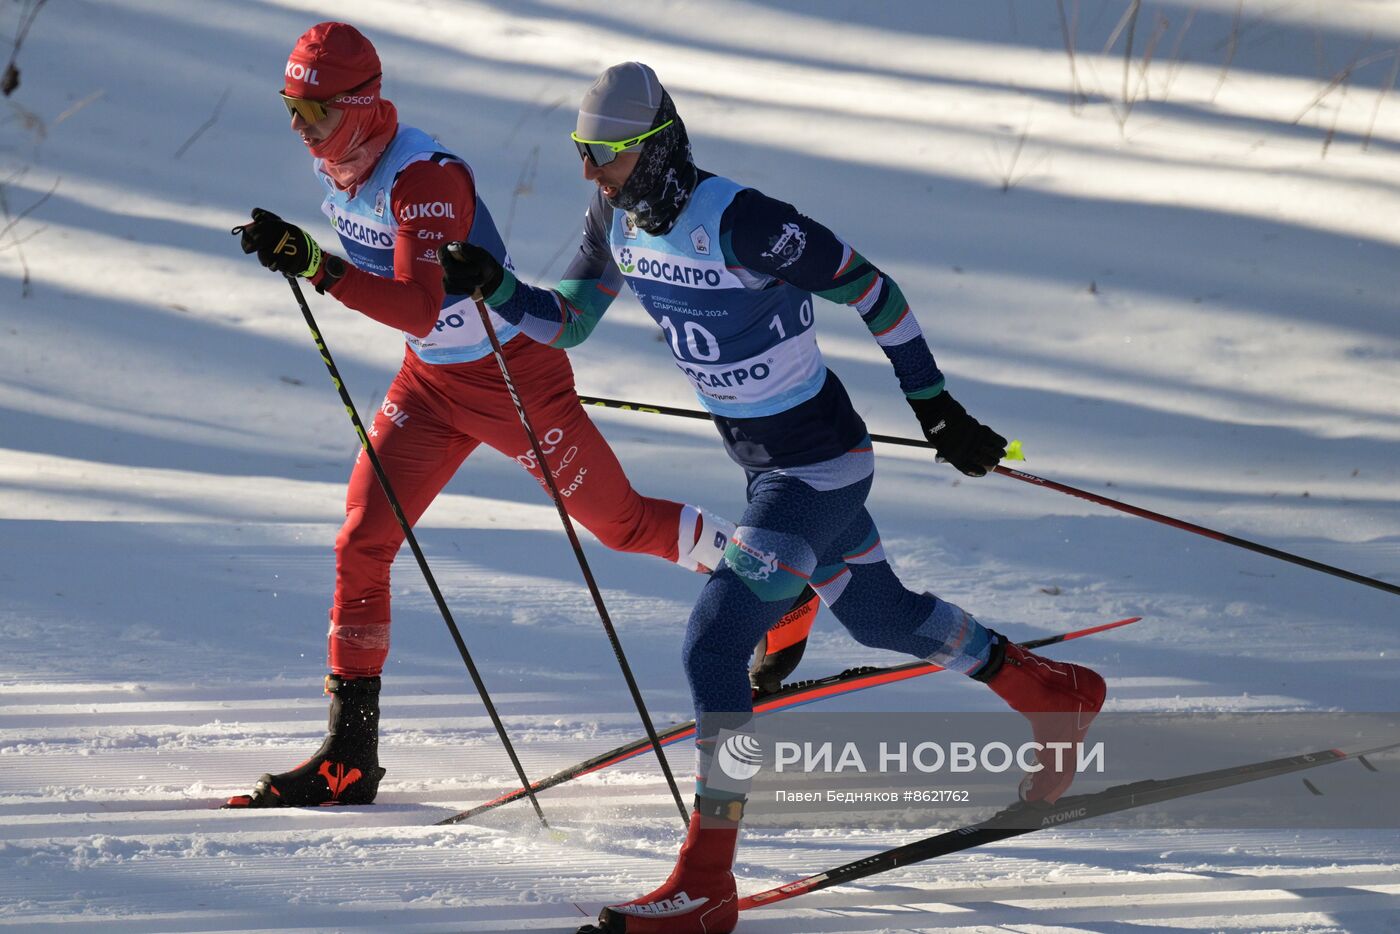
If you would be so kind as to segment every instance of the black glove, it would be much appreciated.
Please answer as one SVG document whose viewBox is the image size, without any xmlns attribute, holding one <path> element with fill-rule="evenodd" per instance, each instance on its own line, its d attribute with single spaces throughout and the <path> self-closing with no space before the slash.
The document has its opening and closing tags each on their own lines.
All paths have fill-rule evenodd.
<svg viewBox="0 0 1400 934">
<path fill-rule="evenodd" d="M 291 276 L 312 278 L 323 266 L 323 254 L 319 245 L 302 229 L 261 208 L 253 208 L 251 222 L 233 229 L 241 235 L 240 242 L 243 253 L 257 253 L 259 262 L 266 268 Z"/>
<path fill-rule="evenodd" d="M 938 460 L 950 463 L 965 475 L 976 477 L 983 476 L 998 463 L 1005 453 L 1007 439 L 968 415 L 963 407 L 946 390 L 931 398 L 908 400 L 923 430 L 924 435 L 936 448 Z"/>
<path fill-rule="evenodd" d="M 446 293 L 484 298 L 494 293 L 503 281 L 504 273 L 502 266 L 487 250 L 463 241 L 454 241 L 439 248 L 438 254 L 443 270 L 443 285 Z"/>
</svg>

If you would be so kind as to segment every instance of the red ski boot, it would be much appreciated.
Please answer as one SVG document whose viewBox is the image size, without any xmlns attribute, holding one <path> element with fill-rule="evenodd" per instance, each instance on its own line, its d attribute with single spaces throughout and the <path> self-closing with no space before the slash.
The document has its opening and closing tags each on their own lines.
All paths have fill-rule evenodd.
<svg viewBox="0 0 1400 934">
<path fill-rule="evenodd" d="M 1105 699 L 1107 686 L 1100 675 L 1086 667 L 1045 659 L 998 636 L 988 663 L 973 677 L 984 682 L 1013 708 L 1031 721 L 1034 740 L 1043 747 L 1036 755 L 1042 769 L 1026 776 L 1021 783 L 1020 797 L 1027 802 L 1053 803 L 1068 789 L 1075 778 L 1078 748 Z M 1055 749 L 1051 743 L 1070 744 Z"/>
<path fill-rule="evenodd" d="M 650 894 L 624 904 L 605 907 L 600 913 L 597 925 L 585 925 L 577 934 L 730 934 L 738 922 L 738 898 L 732 869 L 743 806 L 741 801 L 720 801 L 696 797 L 687 836 L 681 848 L 675 868 L 665 882 Z"/>
</svg>

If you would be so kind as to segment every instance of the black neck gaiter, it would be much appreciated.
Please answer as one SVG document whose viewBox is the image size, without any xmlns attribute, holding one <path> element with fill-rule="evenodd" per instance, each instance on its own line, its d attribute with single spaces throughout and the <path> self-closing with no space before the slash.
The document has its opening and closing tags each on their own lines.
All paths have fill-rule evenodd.
<svg viewBox="0 0 1400 934">
<path fill-rule="evenodd" d="M 669 127 L 644 142 L 636 166 L 614 199 L 608 200 L 612 206 L 628 213 L 637 227 L 652 235 L 664 235 L 671 229 L 698 183 L 698 173 L 692 159 L 687 133 L 668 93 L 664 92 L 653 127 L 662 125 L 668 120 L 674 121 Z"/>
</svg>

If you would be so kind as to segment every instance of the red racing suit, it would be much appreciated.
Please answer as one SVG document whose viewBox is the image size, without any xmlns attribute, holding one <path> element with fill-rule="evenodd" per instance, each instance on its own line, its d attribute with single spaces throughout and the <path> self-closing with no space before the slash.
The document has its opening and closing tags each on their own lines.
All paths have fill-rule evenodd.
<svg viewBox="0 0 1400 934">
<path fill-rule="evenodd" d="M 392 276 L 358 268 L 353 236 L 365 233 L 330 207 L 336 191 L 328 185 L 327 209 L 352 260 L 339 281 L 312 280 L 346 306 L 404 332 L 411 344 L 368 433 L 409 523 L 414 523 L 473 450 L 483 443 L 511 457 L 540 481 L 541 473 L 493 355 L 454 362 L 429 362 L 433 334 L 444 332 L 444 294 L 435 247 L 450 241 L 471 239 L 478 224 L 500 243 L 466 165 L 446 152 L 405 164 L 374 206 L 387 223 L 374 234 L 380 247 L 392 238 Z M 689 551 L 701 534 L 701 512 L 678 502 L 642 497 L 632 486 L 611 449 L 578 402 L 571 368 L 565 352 L 511 334 L 504 351 L 517 390 L 529 414 L 570 515 L 611 549 L 651 554 L 695 568 Z M 336 587 L 330 614 L 328 662 L 333 673 L 349 678 L 380 675 L 390 643 L 390 567 L 405 537 L 362 451 L 349 478 L 345 521 L 336 540 Z M 392 144 L 381 161 L 397 151 Z"/>
</svg>

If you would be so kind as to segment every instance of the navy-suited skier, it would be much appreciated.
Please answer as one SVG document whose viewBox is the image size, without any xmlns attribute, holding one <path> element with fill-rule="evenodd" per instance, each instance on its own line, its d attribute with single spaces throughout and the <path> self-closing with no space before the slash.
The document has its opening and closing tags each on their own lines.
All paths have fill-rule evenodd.
<svg viewBox="0 0 1400 934">
<path fill-rule="evenodd" d="M 684 125 L 651 67 L 630 61 L 606 70 L 585 94 L 573 134 L 586 178 L 598 186 L 587 210 L 581 249 L 552 291 L 524 284 L 480 247 L 454 242 L 441 250 L 446 290 L 452 293 L 481 293 L 492 310 L 531 338 L 556 347 L 572 347 L 587 338 L 625 282 L 662 329 L 676 361 L 717 426 L 729 454 L 748 474 L 748 506 L 717 570 L 706 584 L 689 619 L 683 657 L 698 720 L 696 810 L 673 873 L 660 888 L 636 900 L 603 909 L 596 931 L 652 934 L 731 932 L 739 915 L 732 866 L 745 797 L 731 782 L 709 782 L 718 732 L 745 729 L 752 710 L 747 655 L 808 583 L 859 642 L 924 658 L 984 683 L 1029 719 L 1038 742 L 1080 742 L 1106 697 L 1105 681 L 1089 668 L 1042 659 L 982 626 L 970 613 L 945 600 L 906 588 L 891 570 L 865 503 L 875 466 L 868 433 L 836 375 L 825 367 L 814 333 L 813 295 L 854 307 L 893 365 L 903 393 L 939 457 L 968 476 L 981 477 L 1004 456 L 1007 439 L 970 417 L 952 395 L 897 284 L 841 238 L 790 205 L 695 166 Z M 1055 801 L 1074 779 L 1047 748 L 1020 788 L 1027 801 Z"/>
</svg>

